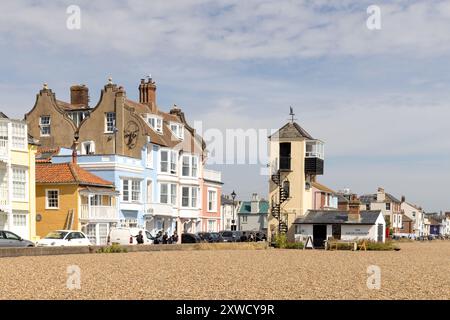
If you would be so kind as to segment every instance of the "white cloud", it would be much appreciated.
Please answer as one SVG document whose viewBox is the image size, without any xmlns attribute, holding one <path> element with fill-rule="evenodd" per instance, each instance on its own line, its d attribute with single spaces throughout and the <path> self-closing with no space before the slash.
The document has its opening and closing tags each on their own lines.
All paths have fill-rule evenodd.
<svg viewBox="0 0 450 320">
<path fill-rule="evenodd" d="M 8 1 L 4 3 L 0 21 L 0 32 L 5 46 L 30 46 L 37 45 L 47 49 L 74 47 L 89 54 L 104 54 L 116 52 L 138 57 L 155 54 L 223 60 L 310 57 L 329 55 L 369 55 L 385 53 L 428 55 L 448 54 L 450 50 L 450 35 L 447 31 L 450 17 L 449 1 L 406 2 L 380 2 L 382 17 L 382 31 L 368 31 L 365 22 L 367 18 L 366 7 L 372 3 L 368 1 L 355 2 L 267 1 L 213 1 L 203 0 L 165 1 L 79 1 L 82 12 L 82 31 L 70 31 L 65 28 L 66 8 L 70 2 L 42 2 L 32 5 L 36 1 Z"/>
</svg>

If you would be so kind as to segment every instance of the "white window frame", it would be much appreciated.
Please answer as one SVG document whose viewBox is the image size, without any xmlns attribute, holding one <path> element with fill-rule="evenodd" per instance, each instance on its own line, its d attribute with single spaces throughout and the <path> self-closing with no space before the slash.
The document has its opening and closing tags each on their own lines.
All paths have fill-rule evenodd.
<svg viewBox="0 0 450 320">
<path fill-rule="evenodd" d="M 195 209 L 199 208 L 199 200 L 200 202 L 199 194 L 200 196 L 199 188 L 196 186 L 181 186 L 181 207 L 184 208 L 188 208 Z M 188 206 L 183 205 L 184 193 L 184 189 L 188 189 Z M 196 196 L 195 198 L 193 197 L 194 193 L 193 190 L 195 189 Z M 196 203 L 194 204 L 194 198 Z"/>
<path fill-rule="evenodd" d="M 27 140 L 27 125 L 24 123 L 19 123 L 13 122 L 11 126 L 12 140 L 12 149 L 19 150 L 26 150 L 28 145 Z"/>
<path fill-rule="evenodd" d="M 146 167 L 152 169 L 153 169 L 154 166 L 153 161 L 154 163 L 153 150 L 153 145 L 148 144 L 150 145 L 147 146 L 146 155 Z"/>
<path fill-rule="evenodd" d="M 51 136 L 51 116 L 49 115 L 42 115 L 44 116 L 40 116 L 39 120 L 40 134 L 41 137 L 46 137 Z M 42 120 L 44 119 L 42 118 L 48 118 L 48 123 L 46 123 L 44 124 Z M 43 128 L 48 128 L 48 133 L 43 133 Z"/>
<path fill-rule="evenodd" d="M 83 141 L 81 145 L 81 151 L 82 155 L 95 155 L 96 152 L 95 143 L 94 141 Z M 91 148 L 90 153 L 87 153 L 86 146 L 89 145 L 90 145 Z"/>
<path fill-rule="evenodd" d="M 28 202 L 28 186 L 29 182 L 28 171 L 29 173 L 28 168 L 22 167 L 12 167 L 12 180 L 13 188 L 12 193 L 13 201 L 20 202 Z M 15 188 L 17 188 L 13 185 L 18 183 L 23 184 L 24 192 L 23 191 L 24 197 L 22 198 L 18 198 L 14 192 Z M 22 180 L 16 181 L 15 176 L 15 170 L 16 172 L 21 171 L 24 177 L 24 180 Z"/>
<path fill-rule="evenodd" d="M 116 113 L 114 112 L 106 112 L 105 115 L 105 133 L 114 133 L 114 130 L 116 126 Z M 112 115 L 112 119 L 111 117 Z M 110 127 L 111 125 L 111 129 Z"/>
<path fill-rule="evenodd" d="M 177 206 L 178 192 L 178 188 L 177 184 L 169 182 L 160 182 L 159 185 L 159 202 L 163 204 L 168 204 L 173 206 Z M 161 201 L 162 193 L 162 188 L 163 184 L 167 188 L 167 192 L 165 195 L 167 198 L 167 202 L 165 202 Z M 171 188 L 175 187 L 175 189 L 174 190 Z"/>
<path fill-rule="evenodd" d="M 184 140 L 184 125 L 181 124 L 176 122 L 170 122 L 170 128 L 172 132 L 178 139 L 183 140 Z"/>
<path fill-rule="evenodd" d="M 210 212 L 217 212 L 218 209 L 217 202 L 218 197 L 217 196 L 218 194 L 217 189 L 212 188 L 208 188 L 207 191 L 207 201 L 208 199 L 207 206 L 207 211 Z M 211 199 L 211 195 L 212 193 L 212 197 Z"/>
<path fill-rule="evenodd" d="M 122 191 L 121 200 L 122 202 L 129 203 L 141 203 L 142 201 L 142 180 L 133 178 L 121 178 Z M 139 185 L 139 190 L 136 191 L 134 188 L 136 183 L 140 184 Z M 126 194 L 128 198 L 126 201 L 125 197 L 125 193 Z M 136 193 L 138 194 L 138 198 L 135 198 Z M 125 184 L 127 184 L 127 188 L 125 188 Z"/>
<path fill-rule="evenodd" d="M 12 212 L 13 216 L 13 226 L 16 227 L 27 227 L 28 225 L 28 212 L 24 211 L 14 211 Z M 17 224 L 17 220 L 20 220 L 21 224 Z M 18 218 L 20 219 L 17 219 Z"/>
<path fill-rule="evenodd" d="M 181 166 L 181 176 L 184 177 L 198 178 L 199 168 L 199 157 L 196 155 L 188 154 L 184 154 L 182 155 Z M 188 168 L 188 175 L 185 175 L 184 169 Z M 188 162 L 188 166 L 185 166 L 185 159 L 189 159 Z"/>
<path fill-rule="evenodd" d="M 161 149 L 159 153 L 159 172 L 174 175 L 176 175 L 178 171 L 178 153 L 179 152 L 168 149 Z M 163 153 L 167 153 L 167 159 L 168 160 L 163 162 L 165 163 L 167 162 L 167 171 L 163 171 L 162 168 L 162 163 L 163 163 L 162 159 L 162 155 Z"/>
<path fill-rule="evenodd" d="M 149 115 L 151 116 L 148 116 L 147 121 L 151 128 L 152 128 L 158 133 L 162 134 L 163 132 L 163 120 L 161 117 L 153 115 Z"/>
<path fill-rule="evenodd" d="M 46 210 L 59 210 L 60 200 L 60 193 L 59 189 L 46 189 L 45 192 L 45 206 Z M 57 207 L 50 207 L 49 204 L 49 192 L 56 192 L 57 194 Z"/>
<path fill-rule="evenodd" d="M 216 232 L 217 228 L 217 221 L 212 219 L 209 219 L 207 223 L 208 223 L 207 228 L 207 232 Z M 210 228 L 210 224 L 212 224 L 212 228 Z"/>
</svg>

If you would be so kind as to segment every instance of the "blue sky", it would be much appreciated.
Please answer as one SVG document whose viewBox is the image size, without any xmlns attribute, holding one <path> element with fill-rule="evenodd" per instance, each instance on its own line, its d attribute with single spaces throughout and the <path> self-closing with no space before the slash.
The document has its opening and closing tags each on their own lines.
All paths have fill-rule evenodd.
<svg viewBox="0 0 450 320">
<path fill-rule="evenodd" d="M 293 106 L 299 123 L 314 136 L 326 141 L 326 173 L 320 180 L 335 189 L 349 188 L 358 193 L 375 192 L 379 185 L 398 197 L 405 195 L 409 201 L 423 206 L 430 211 L 449 210 L 450 152 L 449 120 L 450 116 L 450 1 L 300 1 L 210 1 L 206 0 L 140 1 L 23 1 L 4 0 L 0 14 L 0 109 L 12 117 L 20 117 L 33 106 L 36 94 L 46 81 L 60 100 L 68 100 L 68 87 L 76 82 L 89 85 L 92 103 L 96 104 L 101 89 L 109 76 L 126 89 L 129 97 L 136 100 L 139 80 L 150 73 L 158 83 L 158 105 L 167 110 L 175 103 L 183 108 L 189 121 L 203 121 L 206 128 L 275 129 L 281 127 L 288 117 L 289 106 Z M 234 189 L 243 199 L 253 192 L 267 194 L 267 177 L 259 175 L 260 166 L 230 165 L 217 167 L 224 172 L 225 192 Z M 381 8 L 381 30 L 369 31 L 366 26 L 366 8 L 373 3 Z M 81 8 L 81 30 L 66 29 L 67 7 L 73 3 Z"/>
</svg>

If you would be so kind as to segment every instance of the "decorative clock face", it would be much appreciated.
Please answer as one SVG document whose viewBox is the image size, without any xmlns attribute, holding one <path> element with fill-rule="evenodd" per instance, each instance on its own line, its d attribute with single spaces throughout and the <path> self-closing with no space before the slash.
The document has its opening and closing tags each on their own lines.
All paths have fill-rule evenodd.
<svg viewBox="0 0 450 320">
<path fill-rule="evenodd" d="M 131 121 L 130 121 L 127 126 L 124 133 L 125 142 L 129 149 L 133 149 L 136 147 L 138 135 L 139 133 L 139 127 L 135 122 Z"/>
</svg>

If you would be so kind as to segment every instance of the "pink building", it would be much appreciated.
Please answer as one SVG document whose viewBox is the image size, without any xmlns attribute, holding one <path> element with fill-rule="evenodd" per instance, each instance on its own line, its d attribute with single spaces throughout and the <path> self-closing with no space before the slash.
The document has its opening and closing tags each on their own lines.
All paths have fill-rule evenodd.
<svg viewBox="0 0 450 320">
<path fill-rule="evenodd" d="M 201 225 L 201 232 L 216 232 L 220 231 L 221 225 L 221 201 L 222 189 L 221 174 L 220 172 L 204 169 L 203 172 L 203 178 L 201 181 L 202 198 Z"/>
</svg>

